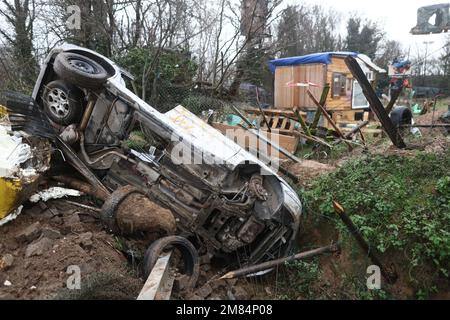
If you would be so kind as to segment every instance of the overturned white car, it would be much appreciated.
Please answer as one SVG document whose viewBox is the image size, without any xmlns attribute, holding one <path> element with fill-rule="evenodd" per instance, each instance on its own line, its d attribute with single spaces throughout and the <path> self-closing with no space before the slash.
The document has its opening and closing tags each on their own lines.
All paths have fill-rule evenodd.
<svg viewBox="0 0 450 320">
<path fill-rule="evenodd" d="M 177 219 L 177 227 L 184 236 L 194 235 L 199 243 L 215 254 L 238 258 L 240 262 L 254 263 L 286 255 L 294 242 L 299 227 L 302 205 L 293 189 L 268 166 L 181 106 L 162 114 L 142 100 L 126 87 L 126 81 L 133 79 L 112 61 L 90 50 L 70 45 L 65 45 L 51 51 L 42 67 L 33 95 L 35 105 L 49 120 L 58 137 L 66 160 L 70 163 L 99 191 L 108 194 L 121 187 L 131 185 L 142 191 L 155 202 L 171 210 Z M 135 142 L 134 137 L 139 137 L 139 143 Z"/>
</svg>

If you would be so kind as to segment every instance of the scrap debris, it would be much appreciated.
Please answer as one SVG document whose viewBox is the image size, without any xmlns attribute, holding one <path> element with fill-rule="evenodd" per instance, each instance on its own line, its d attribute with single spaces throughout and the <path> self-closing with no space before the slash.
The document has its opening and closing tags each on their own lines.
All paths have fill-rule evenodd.
<svg viewBox="0 0 450 320">
<path fill-rule="evenodd" d="M 8 123 L 8 117 L 3 117 L 0 126 L 0 222 L 0 226 L 5 224 L 15 219 L 21 213 L 22 207 L 22 203 L 34 192 L 42 174 L 48 170 L 50 166 L 50 148 L 48 142 L 42 140 L 37 138 L 24 135 L 20 133 L 12 133 L 11 128 Z"/>
<path fill-rule="evenodd" d="M 29 200 L 32 203 L 36 203 L 40 201 L 46 202 L 52 199 L 59 199 L 67 197 L 78 197 L 83 196 L 81 192 L 77 190 L 58 187 L 53 187 L 46 190 L 41 191 L 31 196 Z"/>
<path fill-rule="evenodd" d="M 265 227 L 261 221 L 268 221 L 272 208 L 267 203 L 270 197 L 290 187 L 282 181 L 280 191 L 265 179 L 252 172 L 236 172 L 243 184 L 232 186 L 218 195 L 204 191 L 213 184 L 213 192 L 223 187 L 214 175 L 217 168 L 203 167 L 198 182 L 190 184 L 191 177 L 200 174 L 190 167 L 181 175 L 165 158 L 171 149 L 163 149 L 159 156 L 155 146 L 139 151 L 127 148 L 120 150 L 105 143 L 101 151 L 89 149 L 85 143 L 89 138 L 89 118 L 107 104 L 111 111 L 120 104 L 118 97 L 110 101 L 93 101 L 90 93 L 87 97 L 89 102 L 81 123 L 66 127 L 60 136 L 54 129 L 38 134 L 51 140 L 64 160 L 73 166 L 88 182 L 69 176 L 53 176 L 44 183 L 61 183 L 73 189 L 54 187 L 35 193 L 40 177 L 49 167 L 49 145 L 25 136 L 11 133 L 12 128 L 0 126 L 0 149 L 8 151 L 0 157 L 0 216 L 0 226 L 16 218 L 24 207 L 20 204 L 27 199 L 32 203 L 46 202 L 50 200 L 89 195 L 95 198 L 93 206 L 66 200 L 60 202 L 95 212 L 94 220 L 101 220 L 105 228 L 116 236 L 152 244 L 143 257 L 145 284 L 137 300 L 169 300 L 176 285 L 192 291 L 198 283 L 200 271 L 199 251 L 213 252 L 219 248 L 228 254 L 234 253 L 264 236 L 259 254 L 263 263 L 247 263 L 245 267 L 225 274 L 219 281 L 264 274 L 286 263 L 328 253 L 340 252 L 339 243 L 278 259 L 270 251 L 268 244 L 276 243 L 277 236 L 285 244 L 288 233 L 286 226 L 270 225 L 270 232 L 278 228 L 273 234 L 263 232 Z M 296 155 L 299 148 L 309 144 L 313 151 L 331 150 L 340 144 L 345 144 L 351 153 L 357 144 L 367 147 L 366 136 L 373 130 L 380 134 L 382 127 L 397 148 L 407 147 L 401 135 L 401 128 L 428 126 L 423 124 L 415 125 L 411 115 L 407 123 L 394 121 L 398 108 L 394 108 L 402 88 L 392 94 L 386 107 L 379 101 L 365 72 L 384 72 L 363 56 L 352 54 L 327 53 L 319 57 L 328 68 L 316 70 L 326 83 L 309 82 L 301 85 L 277 85 L 277 103 L 283 100 L 288 90 L 293 97 L 284 109 L 262 109 L 257 92 L 257 109 L 242 110 L 233 106 L 233 114 L 227 115 L 227 123 L 219 122 L 211 123 L 215 128 L 223 132 L 230 128 L 243 128 L 245 133 L 257 138 L 259 147 L 255 150 L 244 141 L 242 147 L 270 160 L 276 154 L 295 163 L 279 170 L 298 184 L 306 175 L 303 170 L 313 174 L 333 171 L 335 167 L 300 158 Z M 27 244 L 25 258 L 42 256 L 51 249 L 58 249 L 55 240 L 61 238 L 61 231 L 50 229 L 41 230 L 39 223 L 35 223 L 15 237 L 18 242 Z M 394 274 L 385 268 L 338 203 L 334 201 L 334 208 L 367 255 L 382 268 L 382 274 L 390 282 L 395 282 Z M 180 106 L 165 115 L 187 132 L 197 138 L 197 132 L 190 132 L 190 122 L 199 122 L 195 129 L 205 129 L 211 138 L 216 132 Z M 349 98 L 348 93 L 335 92 L 346 79 L 366 98 L 358 102 L 367 106 L 364 112 L 355 111 L 349 101 L 345 106 L 338 106 L 332 100 L 338 93 L 343 100 Z M 29 101 L 21 101 L 16 107 L 33 121 L 22 123 L 24 116 L 19 112 L 13 113 L 28 132 L 47 129 L 51 122 L 32 114 Z M 68 234 L 80 227 L 80 214 L 75 211 L 64 214 L 47 207 L 46 214 Z M 77 234 L 75 241 L 81 251 L 90 252 L 94 246 L 94 234 L 90 231 Z M 176 255 L 178 248 L 186 265 L 184 282 L 177 278 L 171 265 Z M 213 289 L 209 281 L 199 284 L 196 294 L 204 298 L 211 295 Z M 117 248 L 108 242 L 111 248 L 126 255 L 135 263 L 135 251 L 130 248 Z M 7 270 L 14 262 L 11 255 L 4 255 L 0 261 L 0 270 Z M 255 207 L 255 217 L 234 219 L 237 210 L 243 216 Z M 304 60 L 298 58 L 292 68 L 297 72 L 304 70 Z M 336 65 L 349 67 L 346 75 L 335 76 Z M 261 154 L 260 145 L 269 145 L 269 155 Z M 295 208 L 286 207 L 283 212 L 301 211 L 301 204 Z M 143 121 L 138 117 L 154 119 L 143 112 L 132 121 Z M 296 195 L 293 189 L 285 194 L 294 202 Z M 38 119 L 43 127 L 30 128 Z M 274 207 L 285 205 L 273 198 Z M 166 209 L 171 204 L 178 205 L 177 210 Z M 434 124 L 434 114 L 432 127 L 447 127 L 441 124 Z M 203 237 L 210 237 L 209 242 L 201 243 Z M 123 104 L 123 111 L 133 106 Z M 216 214 L 209 216 L 201 216 L 205 212 Z M 172 236 L 183 231 L 183 237 Z M 270 252 L 271 261 L 264 261 Z M 233 149 L 234 156 L 242 150 Z M 230 146 L 222 140 L 218 140 L 225 146 Z M 188 241 L 188 235 L 196 240 Z M 195 223 L 203 224 L 196 229 Z M 106 120 L 111 115 L 103 114 Z M 12 284 L 5 281 L 5 287 Z M 96 141 L 105 137 L 97 136 Z M 137 109 L 147 109 L 145 105 Z M 206 123 L 211 120 L 211 112 Z M 112 114 L 110 120 L 116 120 Z"/>
</svg>

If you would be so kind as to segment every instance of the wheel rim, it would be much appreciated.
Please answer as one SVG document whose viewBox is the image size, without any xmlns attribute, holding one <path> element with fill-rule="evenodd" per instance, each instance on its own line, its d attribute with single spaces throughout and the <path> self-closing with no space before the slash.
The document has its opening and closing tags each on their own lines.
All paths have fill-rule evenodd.
<svg viewBox="0 0 450 320">
<path fill-rule="evenodd" d="M 73 68 L 77 68 L 76 69 L 89 74 L 97 74 L 98 72 L 96 67 L 89 63 L 83 60 L 75 58 L 69 58 L 68 62 Z"/>
<path fill-rule="evenodd" d="M 70 111 L 69 101 L 68 96 L 66 92 L 58 88 L 52 88 L 48 94 L 47 97 L 48 108 L 52 115 L 59 119 L 63 119 L 67 117 Z"/>
</svg>

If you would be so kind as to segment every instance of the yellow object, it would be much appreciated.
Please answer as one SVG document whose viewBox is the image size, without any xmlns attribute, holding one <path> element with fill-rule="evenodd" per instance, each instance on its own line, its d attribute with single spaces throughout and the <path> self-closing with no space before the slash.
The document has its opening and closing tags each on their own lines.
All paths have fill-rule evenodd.
<svg viewBox="0 0 450 320">
<path fill-rule="evenodd" d="M 0 177 L 0 219 L 4 218 L 16 209 L 20 204 L 21 193 L 23 189 L 23 185 L 19 179 L 15 179 L 3 178 Z"/>
<path fill-rule="evenodd" d="M 0 119 L 6 116 L 7 116 L 7 112 L 6 107 L 5 107 L 1 105 L 0 106 Z"/>
</svg>

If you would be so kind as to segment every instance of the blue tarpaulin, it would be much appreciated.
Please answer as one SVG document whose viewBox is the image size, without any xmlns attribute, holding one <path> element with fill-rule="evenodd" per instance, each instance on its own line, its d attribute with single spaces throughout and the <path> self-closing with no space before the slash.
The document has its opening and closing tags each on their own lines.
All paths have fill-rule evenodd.
<svg viewBox="0 0 450 320">
<path fill-rule="evenodd" d="M 276 67 L 285 66 L 290 66 L 310 64 L 331 64 L 332 56 L 357 56 L 358 54 L 354 52 L 327 52 L 323 53 L 316 53 L 302 56 L 285 58 L 273 60 L 269 62 L 269 67 L 272 73 L 276 72 L 275 71 Z"/>
</svg>

